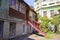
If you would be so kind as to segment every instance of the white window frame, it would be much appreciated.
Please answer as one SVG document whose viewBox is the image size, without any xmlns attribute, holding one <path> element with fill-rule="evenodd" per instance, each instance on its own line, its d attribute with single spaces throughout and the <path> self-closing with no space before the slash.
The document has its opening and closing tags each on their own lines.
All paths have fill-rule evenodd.
<svg viewBox="0 0 60 40">
<path fill-rule="evenodd" d="M 44 11 L 43 12 L 43 16 L 47 16 L 47 12 L 48 11 Z M 45 14 L 44 12 L 45 12 L 46 12 Z"/>
</svg>

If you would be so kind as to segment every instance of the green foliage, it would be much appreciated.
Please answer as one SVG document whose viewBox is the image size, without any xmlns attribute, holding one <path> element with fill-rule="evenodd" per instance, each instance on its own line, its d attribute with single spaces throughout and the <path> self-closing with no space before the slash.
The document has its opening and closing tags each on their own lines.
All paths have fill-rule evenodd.
<svg viewBox="0 0 60 40">
<path fill-rule="evenodd" d="M 48 26 L 49 20 L 47 17 L 39 17 L 39 19 L 41 22 L 41 26 Z"/>
<path fill-rule="evenodd" d="M 51 23 L 56 26 L 56 25 L 60 23 L 60 15 L 57 15 L 53 16 L 50 20 Z"/>
<path fill-rule="evenodd" d="M 39 21 L 40 19 L 41 23 L 39 27 L 42 31 L 46 32 L 47 36 L 46 34 L 46 38 L 51 38 L 51 33 L 48 28 L 49 22 L 50 20 L 46 17 L 40 17 L 39 15 Z"/>
<path fill-rule="evenodd" d="M 58 31 L 57 28 L 60 23 L 60 14 L 58 15 L 52 16 L 52 19 L 51 17 L 50 21 L 55 27 L 55 31 L 57 32 Z"/>
<path fill-rule="evenodd" d="M 53 32 L 49 31 L 48 30 L 46 38 L 51 38 L 52 37 L 52 33 Z"/>
<path fill-rule="evenodd" d="M 60 23 L 60 14 L 58 15 L 52 16 L 49 20 L 48 17 L 45 16 L 45 17 L 38 16 L 38 20 L 41 22 L 39 26 L 39 28 L 43 31 L 47 33 L 47 37 L 50 38 L 52 35 L 51 36 L 52 32 L 47 28 L 49 27 L 49 23 L 53 24 L 55 26 L 55 30 L 57 30 L 58 23 L 59 25 Z"/>
</svg>

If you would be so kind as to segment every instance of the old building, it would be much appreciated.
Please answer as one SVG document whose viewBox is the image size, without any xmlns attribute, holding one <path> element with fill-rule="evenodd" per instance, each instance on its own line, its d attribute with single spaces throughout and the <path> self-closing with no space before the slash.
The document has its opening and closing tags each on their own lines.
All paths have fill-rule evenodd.
<svg viewBox="0 0 60 40">
<path fill-rule="evenodd" d="M 34 29 L 38 31 L 39 31 L 38 26 L 37 18 L 37 14 L 34 10 L 29 7 L 29 5 L 22 0 L 6 0 L 8 1 L 4 0 L 0 0 L 0 38 L 12 38 L 22 35 L 28 34 L 33 32 L 34 30 Z"/>
</svg>

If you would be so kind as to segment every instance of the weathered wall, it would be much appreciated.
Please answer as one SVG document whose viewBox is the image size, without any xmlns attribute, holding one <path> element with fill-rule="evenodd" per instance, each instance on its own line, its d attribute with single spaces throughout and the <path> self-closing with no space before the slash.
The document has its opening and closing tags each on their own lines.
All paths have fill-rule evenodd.
<svg viewBox="0 0 60 40">
<path fill-rule="evenodd" d="M 3 38 L 8 38 L 9 36 L 9 26 L 10 26 L 8 21 L 6 21 L 4 22 L 3 33 Z"/>
<path fill-rule="evenodd" d="M 22 35 L 23 27 L 23 23 L 21 22 L 17 22 L 16 25 L 16 36 L 18 36 Z"/>
<path fill-rule="evenodd" d="M 0 12 L 0 18 L 6 19 L 8 15 L 9 11 L 8 13 L 9 9 L 9 5 L 8 7 L 9 3 L 9 0 L 1 0 Z"/>
</svg>

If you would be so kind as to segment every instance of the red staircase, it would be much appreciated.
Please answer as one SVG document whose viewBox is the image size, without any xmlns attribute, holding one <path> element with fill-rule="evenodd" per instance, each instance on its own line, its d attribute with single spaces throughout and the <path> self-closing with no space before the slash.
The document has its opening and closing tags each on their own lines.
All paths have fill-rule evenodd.
<svg viewBox="0 0 60 40">
<path fill-rule="evenodd" d="M 32 27 L 38 32 L 42 35 L 45 36 L 47 34 L 41 30 L 34 25 L 29 21 L 27 21 L 30 26 L 31 24 L 31 28 Z"/>
</svg>

